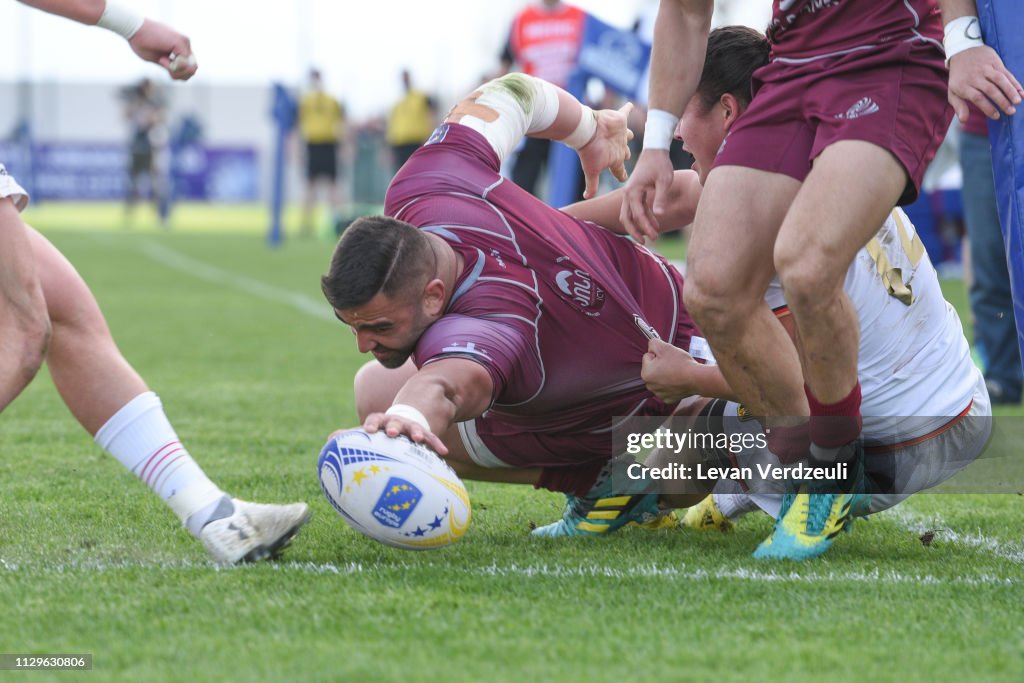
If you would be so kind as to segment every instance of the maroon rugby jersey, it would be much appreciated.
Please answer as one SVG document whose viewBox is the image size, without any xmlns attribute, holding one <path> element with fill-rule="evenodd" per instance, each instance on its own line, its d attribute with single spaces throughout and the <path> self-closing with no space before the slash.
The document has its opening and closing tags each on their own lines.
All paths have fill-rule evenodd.
<svg viewBox="0 0 1024 683">
<path fill-rule="evenodd" d="M 499 175 L 499 159 L 483 136 L 469 128 L 454 123 L 443 124 L 393 179 L 387 194 L 385 213 L 441 237 L 466 259 L 446 314 L 427 329 L 418 342 L 413 358 L 418 367 L 445 357 L 464 357 L 484 365 L 495 383 L 488 417 L 536 431 L 593 432 L 610 429 L 611 415 L 666 414 L 671 410 L 646 389 L 639 373 L 651 333 L 686 350 L 696 330 L 682 303 L 682 277 L 659 257 L 633 241 L 549 207 Z"/>
<path fill-rule="evenodd" d="M 935 0 L 773 0 L 773 16 L 767 32 L 772 48 L 772 59 L 803 60 L 860 50 L 871 49 L 897 41 L 922 40 L 933 42 L 937 50 L 942 51 L 942 25 L 940 12 Z"/>
</svg>

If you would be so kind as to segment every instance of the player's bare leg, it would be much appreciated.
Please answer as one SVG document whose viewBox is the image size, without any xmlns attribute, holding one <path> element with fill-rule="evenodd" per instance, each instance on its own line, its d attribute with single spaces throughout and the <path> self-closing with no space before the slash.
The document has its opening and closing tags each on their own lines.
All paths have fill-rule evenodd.
<svg viewBox="0 0 1024 683">
<path fill-rule="evenodd" d="M 751 413 L 775 418 L 769 437 L 773 451 L 799 454 L 806 449 L 805 429 L 795 419 L 808 415 L 799 358 L 792 341 L 762 298 L 775 271 L 771 256 L 778 230 L 800 183 L 787 176 L 732 165 L 713 169 L 708 176 L 698 208 L 688 252 L 685 296 L 687 308 L 711 344 L 721 369 L 733 390 Z"/>
<path fill-rule="evenodd" d="M 318 179 L 314 178 L 306 181 L 303 192 L 302 210 L 299 235 L 304 236 L 310 236 L 314 233 L 313 226 L 313 222 L 317 191 Z"/>
<path fill-rule="evenodd" d="M 13 201 L 9 198 L 0 198 L 0 412 L 33 380 L 44 360 L 51 330 L 37 267 L 31 251 L 27 230 Z"/>
<path fill-rule="evenodd" d="M 810 411 L 811 460 L 819 464 L 847 463 L 848 476 L 826 484 L 812 483 L 784 497 L 772 535 L 756 549 L 755 558 L 811 559 L 827 551 L 837 533 L 848 528 L 855 508 L 863 504 L 862 485 L 863 453 L 859 440 L 862 423 L 860 411 L 861 395 L 856 366 L 860 333 L 857 315 L 843 288 L 845 274 L 857 251 L 875 234 L 904 190 L 908 178 L 903 167 L 889 151 L 867 142 L 847 140 L 832 144 L 818 156 L 780 231 L 774 254 L 782 285 L 800 337 L 802 362 Z"/>
<path fill-rule="evenodd" d="M 92 293 L 67 259 L 40 234 L 29 228 L 31 248 L 39 269 L 47 310 L 53 324 L 53 337 L 47 361 L 55 386 L 72 413 L 100 445 L 149 486 L 173 510 L 193 535 L 201 540 L 214 559 L 225 564 L 264 559 L 280 552 L 309 518 L 306 504 L 262 505 L 232 499 L 219 489 L 192 459 L 165 416 L 160 401 L 120 353 Z"/>
<path fill-rule="evenodd" d="M 775 261 L 788 303 L 800 333 L 804 374 L 810 391 L 822 403 L 833 404 L 847 396 L 857 382 L 857 352 L 859 341 L 857 316 L 843 288 L 846 272 L 855 255 L 878 230 L 898 200 L 907 182 L 906 172 L 893 155 L 879 146 L 859 141 L 840 141 L 826 148 L 816 159 L 781 228 L 775 248 Z"/>
</svg>

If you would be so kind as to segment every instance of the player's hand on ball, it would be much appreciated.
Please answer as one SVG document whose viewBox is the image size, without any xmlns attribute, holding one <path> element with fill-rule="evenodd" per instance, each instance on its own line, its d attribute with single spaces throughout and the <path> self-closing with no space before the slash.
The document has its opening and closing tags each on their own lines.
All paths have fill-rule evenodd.
<svg viewBox="0 0 1024 683">
<path fill-rule="evenodd" d="M 642 362 L 641 376 L 650 391 L 667 403 L 674 403 L 699 393 L 697 385 L 697 378 L 693 376 L 693 370 L 700 367 L 699 363 L 686 351 L 658 339 L 650 339 L 648 351 L 643 357 Z"/>
<path fill-rule="evenodd" d="M 174 80 L 187 80 L 195 74 L 198 68 L 196 60 L 192 52 L 189 39 L 184 35 L 161 23 L 146 19 L 142 26 L 129 42 L 130 47 L 143 60 L 156 63 L 165 68 Z"/>
<path fill-rule="evenodd" d="M 601 171 L 607 168 L 617 180 L 625 182 L 627 177 L 624 163 L 630 158 L 631 154 L 628 144 L 634 135 L 627 125 L 628 118 L 633 107 L 633 103 L 627 103 L 617 110 L 605 109 L 595 112 L 597 127 L 593 138 L 578 151 L 586 181 L 584 197 L 588 199 L 596 195 Z"/>
<path fill-rule="evenodd" d="M 424 444 L 431 448 L 439 455 L 443 456 L 448 454 L 448 450 L 440 438 L 427 428 L 411 420 L 395 415 L 390 415 L 383 413 L 372 413 L 366 417 L 362 426 L 368 433 L 372 434 L 378 431 L 382 431 L 388 436 L 392 438 L 404 435 L 414 442 Z"/>
</svg>

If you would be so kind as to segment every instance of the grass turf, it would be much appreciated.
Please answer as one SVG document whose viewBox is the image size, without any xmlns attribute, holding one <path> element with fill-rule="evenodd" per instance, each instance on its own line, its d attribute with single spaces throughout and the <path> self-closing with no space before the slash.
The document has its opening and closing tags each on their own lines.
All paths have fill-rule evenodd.
<svg viewBox="0 0 1024 683">
<path fill-rule="evenodd" d="M 447 550 L 416 553 L 386 548 L 349 530 L 321 497 L 315 475 L 316 456 L 327 432 L 355 422 L 350 379 L 361 362 L 350 335 L 320 302 L 317 277 L 327 266 L 329 243 L 292 240 L 276 251 L 264 247 L 260 210 L 187 207 L 170 234 L 145 226 L 104 232 L 118 208 L 49 205 L 27 215 L 69 256 L 92 286 L 123 351 L 161 397 L 184 442 L 214 480 L 236 495 L 259 501 L 308 500 L 315 517 L 279 563 L 218 570 L 157 498 L 90 441 L 62 406 L 45 373 L 0 418 L 0 603 L 0 652 L 93 653 L 91 680 L 557 681 L 686 680 L 1021 680 L 1024 675 L 1024 544 L 1021 540 L 1024 496 L 923 495 L 894 510 L 856 524 L 822 560 L 800 565 L 754 561 L 749 554 L 770 529 L 767 518 L 748 518 L 731 535 L 633 530 L 602 540 L 538 541 L 527 530 L 560 514 L 560 496 L 524 488 L 469 483 L 475 519 L 465 539 Z M 81 674 L 35 672 L 32 680 L 74 679 Z M 951 300 L 963 306 L 963 285 L 948 283 Z M 938 531 L 929 546 L 918 538 L 926 530 Z"/>
</svg>

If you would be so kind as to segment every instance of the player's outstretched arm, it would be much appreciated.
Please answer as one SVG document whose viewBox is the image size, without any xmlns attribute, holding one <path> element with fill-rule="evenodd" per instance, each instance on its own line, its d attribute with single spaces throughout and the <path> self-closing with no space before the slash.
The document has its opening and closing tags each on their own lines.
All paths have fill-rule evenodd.
<svg viewBox="0 0 1024 683">
<path fill-rule="evenodd" d="M 625 162 L 630 156 L 628 145 L 633 136 L 627 125 L 627 119 L 633 105 L 628 103 L 619 109 L 594 111 L 560 88 L 541 79 L 515 72 L 493 80 L 482 86 L 460 102 L 449 113 L 445 121 L 459 123 L 475 129 L 486 138 L 501 160 L 513 151 L 524 136 L 556 140 L 576 149 L 580 156 L 587 184 L 584 196 L 589 198 L 595 194 L 600 173 L 607 167 L 618 180 L 626 180 Z"/>
<path fill-rule="evenodd" d="M 673 180 L 666 199 L 664 213 L 657 213 L 659 233 L 682 228 L 693 222 L 701 191 L 701 187 L 697 174 L 690 170 L 681 170 L 674 173 Z M 595 198 L 585 200 L 566 206 L 562 210 L 575 217 L 593 222 L 618 234 L 629 234 L 621 220 L 621 210 L 625 197 L 624 189 L 620 188 Z"/>
<path fill-rule="evenodd" d="M 985 45 L 982 39 L 975 0 L 940 0 L 944 24 L 944 43 L 949 71 L 948 99 L 961 122 L 966 122 L 969 116 L 968 101 L 974 104 L 991 119 L 998 119 L 1001 112 L 1007 115 L 1013 115 L 1024 96 L 1024 89 L 993 49 Z"/>
<path fill-rule="evenodd" d="M 622 206 L 622 222 L 633 237 L 642 243 L 647 238 L 655 239 L 659 233 L 657 215 L 665 210 L 666 196 L 671 183 L 672 166 L 668 153 L 675 127 L 686 103 L 696 90 L 702 72 L 714 3 L 710 0 L 661 0 L 656 21 L 651 64 L 649 112 L 645 129 L 643 150 L 626 186 L 626 199 Z"/>
<path fill-rule="evenodd" d="M 171 77 L 177 80 L 188 80 L 197 71 L 197 64 L 187 37 L 164 24 L 145 18 L 129 8 L 104 0 L 19 0 L 23 4 L 88 25 L 99 25 L 123 36 L 137 55 L 144 60 L 156 63 L 168 70 Z"/>
<path fill-rule="evenodd" d="M 383 413 L 370 413 L 362 425 L 370 434 L 382 429 L 390 437 L 405 435 L 415 442 L 424 443 L 443 456 L 449 452 L 438 435 L 443 434 L 454 424 L 480 416 L 490 407 L 494 387 L 492 378 L 483 366 L 473 361 L 462 358 L 444 358 L 425 366 L 414 374 L 399 391 L 391 407 Z"/>
</svg>

